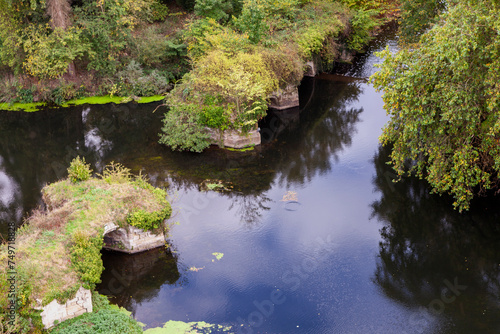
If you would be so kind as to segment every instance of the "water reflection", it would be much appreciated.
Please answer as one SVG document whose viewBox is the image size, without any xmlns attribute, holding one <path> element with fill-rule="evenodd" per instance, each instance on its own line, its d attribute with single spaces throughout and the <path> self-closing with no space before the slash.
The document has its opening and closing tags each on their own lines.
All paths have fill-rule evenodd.
<svg viewBox="0 0 500 334">
<path fill-rule="evenodd" d="M 137 143 L 144 143 L 144 138 L 151 138 L 151 132 L 138 130 L 146 128 L 153 130 L 159 127 L 159 115 L 149 112 L 131 112 L 138 105 L 130 104 L 119 108 L 108 105 L 104 106 L 80 107 L 26 113 L 3 111 L 0 116 L 0 151 L 1 193 L 2 199 L 9 198 L 9 201 L 5 200 L 0 201 L 0 233 L 4 234 L 8 222 L 20 223 L 23 215 L 37 206 L 42 204 L 40 191 L 44 185 L 67 176 L 66 170 L 71 160 L 78 155 L 85 157 L 98 172 L 111 159 L 118 158 Z"/>
<path fill-rule="evenodd" d="M 137 304 L 150 300 L 157 296 L 162 285 L 166 283 L 171 285 L 175 284 L 180 287 L 186 282 L 180 280 L 180 275 L 177 263 L 177 257 L 171 250 L 163 248 L 159 248 L 131 255 L 124 255 L 121 253 L 102 250 L 102 258 L 105 269 L 101 278 L 102 282 L 98 285 L 97 290 L 102 294 L 110 296 L 112 302 L 125 308 L 135 314 Z"/>
<path fill-rule="evenodd" d="M 476 200 L 469 213 L 460 214 L 452 209 L 451 199 L 445 196 L 431 195 L 427 184 L 415 178 L 409 178 L 395 184 L 390 181 L 394 175 L 387 163 L 389 148 L 381 148 L 374 159 L 377 174 L 373 181 L 382 198 L 372 204 L 373 216 L 386 224 L 380 230 L 383 240 L 380 244 L 378 261 L 374 279 L 386 296 L 415 310 L 414 316 L 408 320 L 410 333 L 432 332 L 437 333 L 477 333 L 479 328 L 483 333 L 500 333 L 500 233 L 498 201 L 493 198 Z"/>
</svg>

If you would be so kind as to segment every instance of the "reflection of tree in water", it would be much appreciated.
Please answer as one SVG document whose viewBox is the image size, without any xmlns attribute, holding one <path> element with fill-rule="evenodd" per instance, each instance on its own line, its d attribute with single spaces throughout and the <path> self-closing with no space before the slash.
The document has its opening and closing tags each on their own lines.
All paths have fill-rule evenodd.
<svg viewBox="0 0 500 334">
<path fill-rule="evenodd" d="M 249 226 L 257 224 L 260 220 L 263 212 L 271 209 L 265 204 L 272 201 L 271 199 L 267 197 L 265 193 L 260 194 L 251 194 L 243 196 L 239 196 L 236 194 L 229 194 L 229 196 L 232 200 L 229 210 L 236 206 L 237 213 L 241 218 L 241 220 Z"/>
<path fill-rule="evenodd" d="M 155 298 L 158 294 L 162 285 L 166 283 L 171 285 L 176 284 L 182 285 L 185 282 L 179 281 L 180 275 L 177 263 L 177 257 L 173 255 L 171 251 L 161 247 L 136 254 L 127 254 L 116 252 L 104 251 L 102 256 L 105 269 L 101 278 L 102 281 L 97 288 L 99 293 L 110 296 L 113 303 L 126 308 L 134 313 L 135 311 L 135 304 Z"/>
<path fill-rule="evenodd" d="M 48 114 L 41 113 L 29 113 L 2 111 L 0 125 L 0 171 L 4 186 L 0 185 L 1 197 L 9 197 L 13 201 L 0 201 L 0 233 L 5 233 L 4 229 L 8 222 L 20 223 L 23 215 L 41 203 L 40 189 L 47 183 L 55 180 L 55 172 L 52 165 L 63 159 L 66 152 L 66 147 L 76 146 L 81 139 L 80 135 L 81 119 L 78 114 L 70 113 L 62 117 L 60 111 Z"/>
<path fill-rule="evenodd" d="M 445 317 L 455 328 L 447 330 L 439 329 L 440 333 L 495 333 L 500 332 L 500 234 L 498 198 L 484 198 L 476 201 L 470 212 L 461 214 L 453 210 L 450 199 L 429 194 L 430 189 L 426 183 L 414 178 L 407 178 L 398 183 L 391 183 L 394 174 L 387 164 L 389 148 L 381 148 L 375 158 L 376 175 L 374 181 L 377 191 L 381 191 L 382 197 L 372 204 L 373 216 L 386 224 L 381 230 L 383 240 L 380 244 L 380 257 L 374 279 L 388 297 L 406 305 L 427 307 L 434 301 L 433 307 L 439 310 L 439 300 L 443 301 L 454 296 L 449 290 L 442 300 L 442 292 L 447 286 L 444 280 L 468 287 L 453 302 L 444 304 L 443 322 Z M 419 314 L 414 320 L 425 324 L 424 314 Z M 430 331 L 430 325 L 424 332 Z"/>
<path fill-rule="evenodd" d="M 283 136 L 287 146 L 286 151 L 277 168 L 280 172 L 279 183 L 288 186 L 293 183 L 301 184 L 312 179 L 316 174 L 323 174 L 331 170 L 332 161 L 338 161 L 338 154 L 352 144 L 352 137 L 356 132 L 356 124 L 359 120 L 359 116 L 363 109 L 350 108 L 349 104 L 353 103 L 361 92 L 361 86 L 357 81 L 345 82 L 314 79 L 318 81 L 313 98 L 301 113 L 300 128 Z"/>
<path fill-rule="evenodd" d="M 143 142 L 152 135 L 150 131 L 136 131 L 148 124 L 159 127 L 160 123 L 154 124 L 153 119 L 160 116 L 133 110 L 128 112 L 134 105 L 123 106 L 118 111 L 109 105 L 104 106 L 80 107 L 41 111 L 30 113 L 3 111 L 0 117 L 0 173 L 4 179 L 2 190 L 11 192 L 8 196 L 15 198 L 14 202 L 7 204 L 0 200 L 0 233 L 4 233 L 8 222 L 20 223 L 22 214 L 42 204 L 40 191 L 44 185 L 59 180 L 67 175 L 66 170 L 71 160 L 79 154 L 94 166 L 102 166 L 109 161 L 108 157 L 118 157 L 135 144 Z M 14 186 L 6 187 L 5 181 Z M 15 195 L 10 189 L 17 189 Z"/>
<path fill-rule="evenodd" d="M 71 160 L 79 154 L 99 173 L 103 166 L 112 161 L 119 162 L 132 169 L 135 174 L 141 171 L 149 176 L 153 184 L 164 188 L 167 180 L 173 188 L 193 189 L 206 179 L 216 179 L 232 183 L 235 192 L 228 196 L 245 222 L 258 218 L 266 206 L 264 192 L 270 189 L 277 174 L 280 183 L 303 183 L 315 175 L 327 172 L 331 167 L 331 162 L 342 149 L 350 144 L 361 110 L 349 108 L 348 104 L 356 99 L 361 87 L 354 82 L 344 83 L 317 79 L 314 93 L 305 109 L 295 115 L 291 112 L 288 120 L 296 125 L 295 129 L 286 128 L 284 112 L 270 130 L 277 132 L 284 129 L 279 141 L 257 147 L 250 152 L 233 152 L 212 147 L 202 154 L 174 152 L 157 143 L 163 109 L 153 113 L 154 106 L 133 104 L 121 105 L 84 106 L 31 113 L 4 112 L 0 117 L 0 155 L 5 176 L 19 191 L 11 196 L 16 199 L 8 205 L 1 203 L 2 233 L 9 221 L 21 222 L 18 213 L 28 211 L 41 204 L 41 190 L 44 185 L 67 176 L 66 170 Z"/>
</svg>

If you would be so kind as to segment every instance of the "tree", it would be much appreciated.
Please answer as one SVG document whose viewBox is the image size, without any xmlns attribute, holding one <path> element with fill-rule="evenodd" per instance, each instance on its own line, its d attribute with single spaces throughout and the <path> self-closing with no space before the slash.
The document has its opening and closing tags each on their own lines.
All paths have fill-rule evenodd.
<svg viewBox="0 0 500 334">
<path fill-rule="evenodd" d="M 468 210 L 470 201 L 475 194 L 480 194 L 499 185 L 500 157 L 500 36 L 499 7 L 494 1 L 471 1 L 463 0 L 449 8 L 432 28 L 421 36 L 419 43 L 403 49 L 393 56 L 388 49 L 381 54 L 385 59 L 379 71 L 371 79 L 377 89 L 384 90 L 385 107 L 391 118 L 383 131 L 381 142 L 385 144 L 392 143 L 391 163 L 399 175 L 415 172 L 419 177 L 427 179 L 435 192 L 452 194 L 455 199 L 454 206 L 460 210 Z"/>
</svg>

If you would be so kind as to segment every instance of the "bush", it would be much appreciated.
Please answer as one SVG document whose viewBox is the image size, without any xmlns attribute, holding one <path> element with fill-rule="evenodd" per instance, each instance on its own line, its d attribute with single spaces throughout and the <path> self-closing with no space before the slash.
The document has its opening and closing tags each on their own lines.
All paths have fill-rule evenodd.
<svg viewBox="0 0 500 334">
<path fill-rule="evenodd" d="M 232 3 L 226 0 L 195 0 L 194 12 L 196 15 L 208 18 L 211 18 L 219 22 L 223 22 L 227 21 L 229 17 L 228 13 L 232 12 Z"/>
<path fill-rule="evenodd" d="M 309 27 L 306 30 L 299 34 L 297 41 L 299 48 L 300 52 L 305 59 L 310 59 L 313 54 L 317 54 L 323 49 L 323 45 L 329 37 L 334 36 L 339 33 L 342 26 L 341 22 L 337 18 L 333 17 L 327 25 L 322 24 L 325 22 L 320 22 Z"/>
<path fill-rule="evenodd" d="M 150 14 L 148 20 L 150 22 L 158 22 L 163 21 L 167 18 L 169 13 L 169 9 L 168 6 L 156 0 L 151 3 L 150 8 Z"/>
<path fill-rule="evenodd" d="M 50 34 L 48 29 L 33 27 L 27 30 L 27 34 L 23 46 L 26 53 L 27 57 L 23 64 L 23 66 L 27 73 L 38 78 L 54 78 L 59 77 L 67 72 L 69 65 L 76 59 L 82 56 L 89 51 L 90 46 L 81 39 L 82 31 L 77 28 L 71 27 L 65 30 L 57 28 Z"/>
<path fill-rule="evenodd" d="M 98 312 L 87 313 L 72 319 L 63 322 L 59 324 L 52 330 L 51 334 L 114 334 L 118 333 L 137 334 L 142 333 L 142 328 L 135 320 L 130 317 L 130 313 L 124 309 L 113 305 L 111 305 L 97 311 Z"/>
<path fill-rule="evenodd" d="M 198 112 L 199 108 L 198 104 L 175 101 L 170 103 L 170 110 L 166 113 L 163 121 L 162 134 L 161 132 L 159 142 L 168 146 L 174 150 L 185 151 L 201 152 L 210 145 L 210 136 L 200 121 L 200 115 Z"/>
<path fill-rule="evenodd" d="M 240 34 L 229 28 L 219 24 L 213 19 L 204 18 L 192 22 L 188 25 L 184 35 L 184 37 L 188 45 L 188 55 L 192 60 L 196 60 L 214 50 L 220 50 L 228 54 L 235 54 L 241 52 L 248 52 L 252 48 L 247 34 Z"/>
<path fill-rule="evenodd" d="M 272 49 L 263 49 L 260 53 L 265 63 L 274 74 L 279 83 L 279 87 L 283 89 L 290 85 L 299 85 L 303 77 L 303 64 L 295 46 L 285 45 L 283 47 Z"/>
<path fill-rule="evenodd" d="M 73 268 L 74 267 L 80 278 L 85 283 L 84 288 L 93 289 L 97 283 L 101 282 L 100 278 L 103 270 L 104 269 L 100 251 L 103 245 L 103 236 L 99 235 L 95 237 L 92 237 L 82 231 L 76 231 L 72 236 L 72 245 L 70 251 L 70 257 Z"/>
<path fill-rule="evenodd" d="M 106 165 L 101 176 L 102 179 L 109 184 L 116 183 L 128 183 L 132 179 L 132 175 L 129 168 L 124 167 L 121 163 L 116 163 L 112 161 L 109 165 Z"/>
<path fill-rule="evenodd" d="M 207 95 L 204 100 L 202 111 L 200 116 L 200 120 L 201 124 L 205 125 L 210 128 L 224 130 L 228 129 L 230 122 L 230 115 L 221 104 L 223 103 L 222 97 L 214 97 L 210 95 Z"/>
<path fill-rule="evenodd" d="M 238 53 L 232 57 L 219 51 L 214 51 L 199 60 L 192 72 L 193 78 L 191 84 L 193 89 L 204 95 L 208 94 L 219 97 L 218 99 L 230 115 L 231 128 L 246 131 L 255 126 L 258 120 L 264 116 L 267 110 L 267 96 L 276 89 L 278 83 L 272 72 L 267 67 L 260 54 Z"/>
<path fill-rule="evenodd" d="M 71 182 L 76 183 L 76 182 L 85 181 L 89 179 L 91 175 L 92 171 L 90 168 L 90 164 L 85 164 L 85 158 L 80 159 L 79 155 L 76 158 L 72 160 L 68 169 L 69 178 Z"/>
<path fill-rule="evenodd" d="M 265 21 L 265 15 L 264 8 L 255 1 L 251 0 L 249 1 L 245 1 L 240 17 L 237 18 L 234 23 L 237 28 L 242 32 L 248 34 L 250 40 L 253 44 L 257 44 L 265 34 L 265 33 L 269 31 L 269 27 Z"/>
<path fill-rule="evenodd" d="M 143 230 L 155 230 L 161 227 L 164 220 L 170 217 L 171 209 L 169 205 L 160 211 L 148 212 L 143 210 L 139 210 L 132 213 L 128 215 L 127 219 L 127 223 L 135 227 L 139 228 Z"/>
<path fill-rule="evenodd" d="M 168 78 L 162 75 L 158 71 L 154 70 L 149 74 L 145 74 L 139 63 L 133 60 L 132 60 L 126 68 L 118 73 L 118 76 L 122 84 L 117 89 L 118 93 L 122 95 L 129 95 L 131 94 L 139 96 L 149 96 L 162 94 L 167 92 L 171 87 Z"/>
<path fill-rule="evenodd" d="M 166 62 L 173 60 L 179 57 L 183 57 L 187 56 L 187 46 L 177 37 L 169 38 L 155 26 L 150 26 L 135 35 L 135 37 L 131 40 L 132 58 L 136 59 L 145 66 L 158 68 L 164 67 Z"/>
<path fill-rule="evenodd" d="M 372 39 L 372 32 L 374 28 L 380 26 L 381 20 L 375 17 L 379 14 L 379 10 L 369 10 L 361 9 L 356 11 L 356 14 L 352 18 L 350 22 L 351 26 L 351 33 L 348 39 L 348 47 L 352 50 L 361 51 L 366 44 Z"/>
<path fill-rule="evenodd" d="M 17 92 L 16 102 L 25 103 L 32 103 L 34 98 L 33 96 L 34 90 L 34 88 L 19 88 Z"/>
</svg>

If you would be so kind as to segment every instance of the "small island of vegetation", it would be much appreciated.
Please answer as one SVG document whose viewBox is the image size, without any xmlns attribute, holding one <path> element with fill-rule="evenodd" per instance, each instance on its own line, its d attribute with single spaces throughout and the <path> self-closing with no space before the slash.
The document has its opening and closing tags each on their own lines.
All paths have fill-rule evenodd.
<svg viewBox="0 0 500 334">
<path fill-rule="evenodd" d="M 163 234 L 168 227 L 163 222 L 170 217 L 172 211 L 165 191 L 150 185 L 142 175 L 133 177 L 128 169 L 119 164 L 108 165 L 99 177 L 91 177 L 91 171 L 85 161 L 75 158 L 68 169 L 69 178 L 46 186 L 43 190 L 43 197 L 46 204 L 46 210 L 36 210 L 17 232 L 16 243 L 17 316 L 15 326 L 10 326 L 6 318 L 2 318 L 2 324 L 7 332 L 24 333 L 43 328 L 39 309 L 55 300 L 62 303 L 72 298 L 81 287 L 92 290 L 99 281 L 104 268 L 100 252 L 103 245 L 103 236 L 106 224 L 116 224 L 124 228 L 131 226 Z M 7 291 L 9 287 L 7 271 L 1 271 L 0 276 L 0 306 L 3 314 L 8 314 L 9 304 Z M 8 267 L 9 252 L 7 244 L 2 244 L 0 250 L 0 261 L 4 269 Z"/>
</svg>

